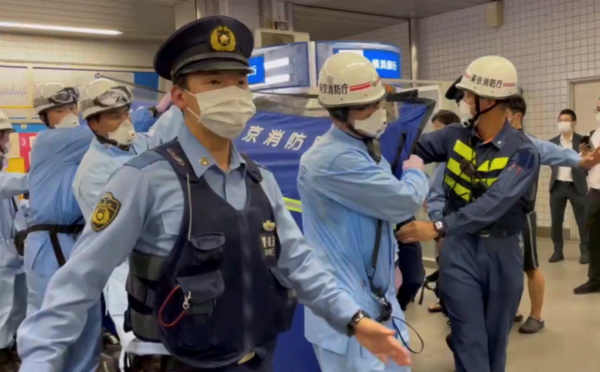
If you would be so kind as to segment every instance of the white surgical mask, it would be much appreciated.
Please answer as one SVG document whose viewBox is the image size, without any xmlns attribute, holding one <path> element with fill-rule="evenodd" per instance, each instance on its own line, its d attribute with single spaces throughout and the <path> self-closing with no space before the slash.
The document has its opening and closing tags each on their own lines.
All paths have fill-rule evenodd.
<svg viewBox="0 0 600 372">
<path fill-rule="evenodd" d="M 387 112 L 384 108 L 380 108 L 373 112 L 371 116 L 364 120 L 354 120 L 353 125 L 354 128 L 367 136 L 375 138 L 379 138 L 386 128 L 388 123 L 387 120 Z"/>
<path fill-rule="evenodd" d="M 55 126 L 56 129 L 73 128 L 79 126 L 79 119 L 76 114 L 70 113 L 62 118 Z"/>
<path fill-rule="evenodd" d="M 473 118 L 473 116 L 471 113 L 471 107 L 464 101 L 460 101 L 459 104 L 459 113 L 461 121 L 462 123 L 467 122 Z"/>
<path fill-rule="evenodd" d="M 256 108 L 253 101 L 253 96 L 251 92 L 236 86 L 233 86 L 207 92 L 195 94 L 187 92 L 196 97 L 200 111 L 200 116 L 188 107 L 187 110 L 198 119 L 198 123 L 202 124 L 209 130 L 223 138 L 232 139 L 240 135 L 244 129 L 248 120 L 253 117 L 256 112 Z"/>
<path fill-rule="evenodd" d="M 565 121 L 561 121 L 557 123 L 557 127 L 559 132 L 564 134 L 565 133 L 569 132 L 571 129 L 571 122 Z"/>
<path fill-rule="evenodd" d="M 600 124 L 600 112 L 598 113 L 597 113 L 595 117 L 598 124 Z"/>
<path fill-rule="evenodd" d="M 136 136 L 135 128 L 128 118 L 120 123 L 116 130 L 112 132 L 109 132 L 107 138 L 114 141 L 118 144 L 122 146 L 127 146 L 131 144 L 135 140 Z"/>
</svg>

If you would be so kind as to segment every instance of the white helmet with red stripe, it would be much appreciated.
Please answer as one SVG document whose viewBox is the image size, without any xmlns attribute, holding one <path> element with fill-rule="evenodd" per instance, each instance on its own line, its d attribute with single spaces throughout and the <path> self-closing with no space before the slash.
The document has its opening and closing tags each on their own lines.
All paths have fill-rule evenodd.
<svg viewBox="0 0 600 372">
<path fill-rule="evenodd" d="M 455 87 L 459 89 L 469 91 L 476 95 L 484 98 L 497 99 L 505 99 L 518 94 L 517 82 L 518 83 L 517 71 L 512 62 L 505 58 L 498 56 L 486 56 L 477 59 L 470 64 L 465 71 L 460 81 Z"/>
<path fill-rule="evenodd" d="M 386 97 L 386 90 L 375 68 L 371 62 L 363 56 L 359 54 L 351 52 L 340 52 L 328 58 L 321 69 L 319 76 L 319 92 L 318 99 L 320 104 L 325 108 L 334 108 L 365 105 L 381 101 Z"/>
</svg>

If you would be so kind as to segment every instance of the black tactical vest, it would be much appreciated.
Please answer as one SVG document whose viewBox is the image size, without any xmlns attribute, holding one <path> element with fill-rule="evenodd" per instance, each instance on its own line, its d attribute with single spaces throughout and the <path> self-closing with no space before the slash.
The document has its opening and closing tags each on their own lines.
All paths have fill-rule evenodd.
<svg viewBox="0 0 600 372">
<path fill-rule="evenodd" d="M 247 200 L 244 209 L 239 211 L 214 192 L 203 177 L 197 178 L 190 163 L 178 142 L 174 141 L 144 153 L 132 163 L 149 164 L 140 157 L 167 159 L 174 169 L 182 186 L 185 208 L 178 240 L 168 257 L 154 256 L 134 251 L 130 258 L 130 272 L 127 285 L 129 304 L 128 318 L 132 330 L 138 339 L 154 342 L 162 342 L 172 355 L 188 364 L 203 368 L 213 368 L 241 363 L 273 345 L 279 333 L 290 328 L 295 311 L 296 299 L 289 280 L 277 266 L 281 250 L 271 203 L 261 187 L 262 176 L 257 165 L 246 156 L 246 174 Z"/>
</svg>

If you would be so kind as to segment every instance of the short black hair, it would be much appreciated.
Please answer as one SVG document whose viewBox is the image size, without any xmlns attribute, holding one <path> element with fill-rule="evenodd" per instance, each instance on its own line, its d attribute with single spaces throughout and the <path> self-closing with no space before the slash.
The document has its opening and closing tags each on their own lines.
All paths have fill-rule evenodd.
<svg viewBox="0 0 600 372">
<path fill-rule="evenodd" d="M 458 115 L 452 111 L 443 109 L 440 109 L 432 118 L 432 123 L 436 121 L 438 121 L 445 125 L 449 125 L 455 123 L 460 123 L 460 119 Z"/>
<path fill-rule="evenodd" d="M 572 121 L 577 121 L 577 117 L 575 112 L 573 110 L 569 109 L 564 109 L 559 113 L 559 117 L 562 115 L 568 115 L 571 117 Z"/>
<path fill-rule="evenodd" d="M 180 75 L 174 80 L 173 84 L 178 87 L 182 89 L 187 90 L 189 89 L 188 80 L 188 74 L 183 74 L 181 75 Z"/>
<path fill-rule="evenodd" d="M 507 108 L 513 112 L 516 113 L 521 113 L 523 117 L 526 115 L 527 107 L 526 103 L 524 99 L 521 95 L 517 95 L 508 99 L 506 103 L 507 103 Z"/>
</svg>

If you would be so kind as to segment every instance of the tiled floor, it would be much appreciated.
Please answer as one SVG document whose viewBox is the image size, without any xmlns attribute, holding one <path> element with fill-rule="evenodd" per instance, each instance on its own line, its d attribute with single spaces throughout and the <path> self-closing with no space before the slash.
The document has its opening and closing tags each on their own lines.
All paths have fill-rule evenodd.
<svg viewBox="0 0 600 372">
<path fill-rule="evenodd" d="M 510 339 L 508 354 L 507 372 L 600 372 L 600 294 L 576 296 L 572 293 L 573 288 L 583 283 L 587 277 L 587 267 L 578 263 L 579 254 L 578 247 L 574 242 L 565 244 L 565 261 L 553 264 L 547 263 L 552 250 L 552 242 L 548 239 L 539 238 L 538 242 L 540 250 L 539 255 L 542 270 L 546 278 L 546 295 L 544 307 L 544 317 L 547 327 L 537 335 L 520 335 L 515 325 Z M 412 303 L 407 312 L 408 322 L 418 330 L 425 341 L 425 349 L 422 354 L 413 356 L 413 372 L 453 372 L 452 356 L 443 339 L 449 330 L 444 317 L 438 314 L 428 314 L 425 307 L 434 300 L 433 295 L 428 290 L 422 307 Z M 526 317 L 529 313 L 529 300 L 526 288 L 519 311 Z M 413 335 L 412 342 L 414 347 L 420 346 Z"/>
</svg>

